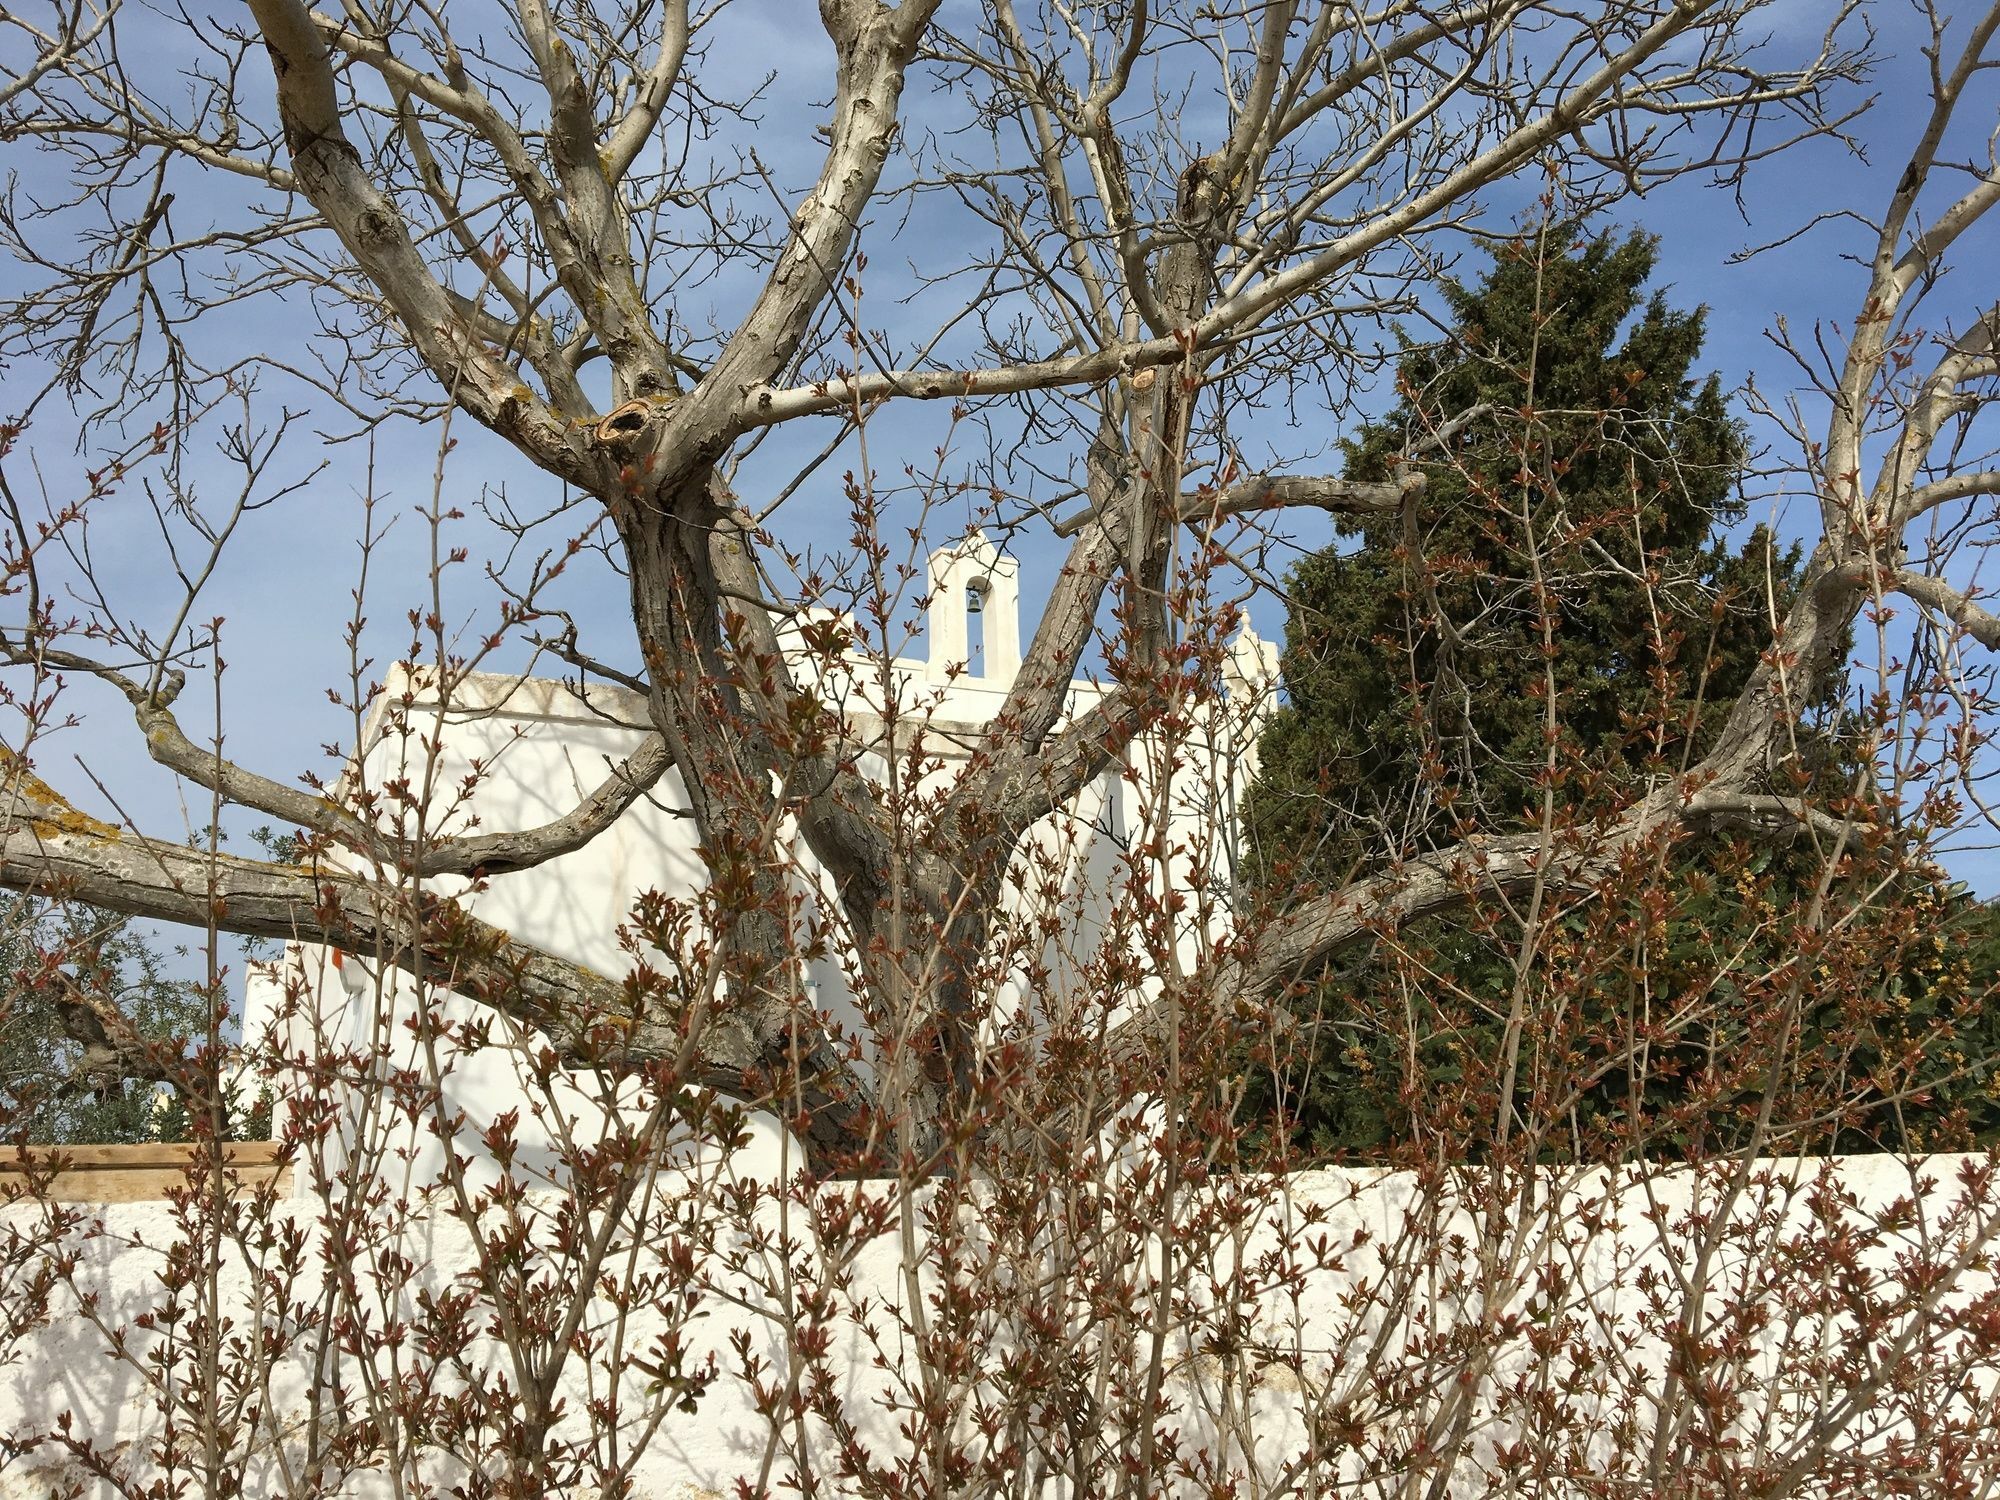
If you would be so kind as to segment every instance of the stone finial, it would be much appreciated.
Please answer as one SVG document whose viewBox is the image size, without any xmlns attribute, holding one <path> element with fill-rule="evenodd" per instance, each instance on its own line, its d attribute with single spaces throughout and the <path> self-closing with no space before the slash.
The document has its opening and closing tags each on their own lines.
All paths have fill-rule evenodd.
<svg viewBox="0 0 2000 1500">
<path fill-rule="evenodd" d="M 1247 611 L 1239 611 L 1237 633 L 1226 648 L 1223 675 L 1233 719 L 1240 723 L 1243 737 L 1239 750 L 1239 767 L 1243 775 L 1254 777 L 1260 766 L 1259 741 L 1278 705 L 1279 653 L 1276 644 L 1263 640 L 1254 629 Z"/>
<path fill-rule="evenodd" d="M 1263 640 L 1255 630 L 1247 610 L 1239 610 L 1237 634 L 1228 646 L 1223 678 L 1232 698 L 1256 699 L 1268 695 L 1276 684 L 1279 674 L 1279 650 L 1274 643 Z"/>
</svg>

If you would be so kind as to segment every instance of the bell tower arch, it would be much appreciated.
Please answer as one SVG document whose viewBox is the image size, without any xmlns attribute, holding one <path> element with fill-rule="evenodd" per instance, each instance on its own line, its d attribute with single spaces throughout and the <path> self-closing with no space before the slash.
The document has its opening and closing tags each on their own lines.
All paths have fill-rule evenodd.
<svg viewBox="0 0 2000 1500">
<path fill-rule="evenodd" d="M 976 528 L 963 539 L 931 553 L 928 563 L 927 679 L 938 683 L 950 679 L 954 667 L 960 668 L 958 680 L 1003 686 L 1011 684 L 1021 665 L 1018 562 L 1001 551 Z M 974 630 L 979 648 L 974 650 Z"/>
</svg>

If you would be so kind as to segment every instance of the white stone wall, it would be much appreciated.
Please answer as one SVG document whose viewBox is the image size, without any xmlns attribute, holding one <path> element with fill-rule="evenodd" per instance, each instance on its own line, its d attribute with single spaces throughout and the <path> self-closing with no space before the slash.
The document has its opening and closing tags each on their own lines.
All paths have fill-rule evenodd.
<svg viewBox="0 0 2000 1500">
<path fill-rule="evenodd" d="M 1705 1389 L 1743 1403 L 1724 1431 L 1742 1465 L 1805 1456 L 1800 1495 L 1878 1494 L 1859 1477 L 1905 1442 L 1910 1474 L 1947 1461 L 1943 1418 L 1989 1425 L 1996 1353 L 1992 1193 L 1979 1158 L 1771 1163 L 1733 1197 L 1729 1172 L 1576 1173 L 1483 1206 L 1479 1179 L 1435 1222 L 1412 1178 L 1387 1172 L 1312 1172 L 1275 1184 L 1249 1225 L 1214 1241 L 1208 1267 L 1177 1272 L 1197 1309 L 1166 1361 L 1170 1426 L 1257 1494 L 1291 1474 L 1297 1494 L 1502 1494 L 1507 1446 L 1560 1423 L 1567 1437 L 1523 1494 L 1585 1494 L 1584 1478 L 1639 1494 L 1670 1364 L 1661 1318 L 1707 1296 Z M 366 1418 L 370 1396 L 435 1366 L 416 1336 L 342 1350 L 349 1325 L 423 1327 L 426 1298 L 469 1295 L 482 1327 L 493 1317 L 467 1225 L 448 1210 L 382 1209 L 350 1220 L 325 1200 L 239 1213 L 216 1242 L 214 1279 L 195 1274 L 178 1321 L 163 1316 L 168 1268 L 209 1263 L 199 1216 L 164 1204 L 84 1209 L 66 1226 L 28 1203 L 0 1210 L 0 1497 L 107 1496 L 159 1477 L 158 1447 L 171 1416 L 184 1441 L 204 1418 L 200 1318 L 226 1318 L 229 1349 L 274 1348 L 247 1388 L 224 1368 L 233 1421 L 224 1457 L 245 1495 L 389 1496 L 420 1480 L 449 1488 L 487 1460 L 409 1431 L 397 1483 L 379 1446 L 355 1468 L 337 1457 L 342 1426 Z M 885 1465 L 909 1454 L 894 1405 L 923 1383 L 909 1333 L 908 1239 L 893 1229 L 866 1241 L 834 1277 L 799 1199 L 786 1204 L 794 1245 L 755 1247 L 751 1230 L 777 1234 L 778 1203 L 766 1199 L 698 1258 L 623 1313 L 599 1296 L 558 1385 L 566 1408 L 556 1436 L 627 1470 L 636 1496 L 734 1495 L 738 1481 L 781 1494 L 804 1468 L 833 1496 L 866 1492 L 836 1480 L 839 1442 L 818 1422 L 772 1424 L 758 1413 L 733 1342 L 763 1358 L 762 1379 L 783 1388 L 801 1326 L 823 1330 L 850 1438 Z M 1388 1391 L 1367 1432 L 1345 1434 L 1303 1482 L 1295 1465 L 1314 1419 L 1356 1378 Z M 694 1363 L 716 1351 L 722 1375 L 689 1412 L 659 1397 L 654 1339 L 678 1322 Z M 445 1360 L 439 1390 L 518 1376 L 500 1341 L 487 1335 Z M 1428 1472 L 1412 1456 L 1460 1392 L 1468 1425 L 1446 1468 Z M 670 1262 L 674 1231 L 613 1257 L 609 1285 L 635 1285 Z M 1200 1320 L 1257 1280 L 1251 1336 L 1229 1349 Z M 1108 1269 L 1147 1320 L 1158 1245 Z M 1527 1227 L 1502 1278 L 1476 1248 L 1494 1213 Z M 1321 1247 L 1320 1262 L 1293 1284 L 1269 1273 L 1268 1253 L 1285 1242 Z M 1674 1412 L 1695 1424 L 1669 1441 L 1670 1472 L 1715 1440 L 1685 1396 Z M 724 1220 L 711 1165 L 658 1188 L 691 1193 Z M 539 1197 L 521 1208 L 544 1250 L 555 1241 L 557 1200 Z M 1703 1227 L 1720 1221 L 1745 1229 L 1705 1262 L 1697 1253 Z M 1002 1329 L 980 1353 L 989 1377 L 1012 1346 Z M 1079 1322 L 1075 1357 L 1085 1368 L 1103 1349 Z M 600 1471 L 558 1493 L 599 1494 Z M 1968 1472 L 1999 1481 L 1990 1450 Z M 985 1440 L 968 1417 L 962 1440 L 972 1455 Z M 1917 1296 L 1919 1266 L 1945 1270 Z M 1194 1493 L 1161 1479 L 1150 1493 Z M 1426 1364 L 1425 1346 L 1459 1351 Z M 1067 1494 L 1056 1480 L 1023 1493 Z"/>
<path fill-rule="evenodd" d="M 1234 810 L 1249 774 L 1246 756 L 1275 692 L 1275 656 L 1244 623 L 1228 662 L 1228 704 L 1204 709 L 1173 745 L 1142 739 L 1117 766 L 1028 833 L 1003 903 L 1015 917 L 1054 902 L 1065 936 L 1032 952 L 997 953 L 993 1016 L 1002 1022 L 1020 1003 L 1029 969 L 1054 975 L 1041 1004 L 1060 1004 L 1062 991 L 1101 940 L 1126 878 L 1125 851 L 1136 837 L 1178 851 L 1149 872 L 1157 893 L 1206 891 L 1182 918 L 1178 959 L 1190 967 L 1226 931 Z M 342 784 L 346 797 L 367 793 L 384 816 L 394 816 L 400 798 L 422 801 L 429 836 L 539 826 L 570 810 L 642 742 L 647 719 L 642 699 L 614 686 L 581 690 L 545 679 L 469 674 L 441 701 L 434 674 L 395 669 L 367 720 L 360 759 Z M 367 1090 L 365 1075 L 407 1070 L 438 1086 L 441 1112 L 463 1112 L 459 1149 L 480 1157 L 482 1133 L 505 1111 L 523 1111 L 521 1146 L 531 1167 L 545 1168 L 566 1131 L 589 1136 L 617 1103 L 590 1077 L 548 1092 L 523 1071 L 530 1038 L 492 1017 L 499 1046 L 471 1054 L 418 1047 L 408 1024 L 414 1000 L 400 975 L 374 975 L 365 955 L 338 976 L 326 949 L 296 944 L 246 983 L 243 1036 L 253 1052 L 267 1038 L 295 1061 L 349 1051 L 359 1059 L 346 1082 L 283 1072 L 274 1082 L 277 1109 L 302 1088 Z M 429 887 L 523 940 L 608 975 L 627 972 L 635 958 L 618 936 L 640 891 L 692 894 L 706 881 L 678 772 L 674 772 L 591 845 L 533 869 L 496 876 L 474 893 L 463 880 L 435 880 Z M 918 725 L 943 762 L 932 781 L 944 783 L 1005 700 L 1020 662 L 1018 567 L 978 534 L 933 556 L 928 658 L 893 660 L 885 676 L 907 734 Z M 886 679 L 879 663 L 851 652 L 817 683 L 863 739 L 879 733 Z M 840 1019 L 859 1020 L 837 955 L 812 962 L 804 978 L 814 1003 Z M 839 924 L 839 908 L 809 852 L 795 839 L 794 864 L 807 922 Z M 428 1179 L 442 1160 L 437 1135 L 412 1127 L 404 1144 L 412 1182 Z M 983 671 L 966 672 L 968 591 L 982 595 Z M 1101 689 L 1083 681 L 1070 687 L 1070 714 L 1087 711 Z M 454 1021 L 478 1017 L 475 1008 L 446 996 L 437 1004 Z M 359 1096 L 343 1106 L 358 1133 L 371 1107 Z M 867 755 L 863 767 L 884 775 L 881 756 Z"/>
</svg>

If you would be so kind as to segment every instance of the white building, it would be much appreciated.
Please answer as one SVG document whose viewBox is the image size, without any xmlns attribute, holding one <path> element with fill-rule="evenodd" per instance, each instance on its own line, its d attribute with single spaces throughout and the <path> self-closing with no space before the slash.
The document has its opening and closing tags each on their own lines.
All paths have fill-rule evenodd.
<svg viewBox="0 0 2000 1500">
<path fill-rule="evenodd" d="M 565 813 L 638 746 L 648 730 L 644 699 L 620 688 L 476 673 L 458 682 L 441 704 L 434 674 L 396 668 L 369 716 L 348 784 L 379 788 L 399 779 L 431 788 L 426 800 L 449 814 L 430 834 L 538 826 Z M 420 1047 L 408 1022 L 410 1000 L 400 976 L 389 975 L 386 1004 L 367 965 L 315 945 L 292 944 L 277 963 L 256 966 L 246 986 L 244 1036 L 249 1047 L 271 1040 L 293 1062 L 351 1055 L 353 1067 L 332 1070 L 333 1089 L 384 1088 L 386 1076 L 433 1090 L 444 1114 L 462 1110 L 461 1149 L 478 1155 L 477 1138 L 506 1109 L 522 1110 L 521 1159 L 534 1170 L 561 1131 L 601 1129 L 605 1082 L 574 1073 L 552 1094 L 526 1074 L 531 1037 L 495 1018 L 487 1048 Z M 1227 699 L 1203 719 L 1195 741 L 1166 749 L 1142 740 L 1062 811 L 1038 823 L 1022 846 L 1021 869 L 1057 870 L 1076 949 L 1086 948 L 1131 868 L 1124 856 L 1132 829 L 1165 816 L 1168 841 L 1226 863 L 1236 802 L 1254 768 L 1254 743 L 1275 701 L 1277 654 L 1243 619 L 1224 673 Z M 497 876 L 471 895 L 464 879 L 432 882 L 438 893 L 461 897 L 471 913 L 525 941 L 603 973 L 624 973 L 635 959 L 619 937 L 640 891 L 693 892 L 706 880 L 678 773 L 673 772 L 588 847 L 529 870 Z M 948 778 L 1002 704 L 1022 661 L 1018 565 L 977 532 L 931 555 L 925 658 L 895 658 L 886 677 L 901 700 L 900 722 L 919 725 Z M 822 700 L 839 705 L 862 743 L 881 741 L 882 664 L 849 651 L 841 671 L 817 676 Z M 837 1016 L 852 1012 L 843 965 L 831 956 L 811 963 L 806 980 L 818 1005 Z M 427 1179 L 440 1159 L 437 1137 L 419 1132 L 406 1151 L 413 1182 Z M 830 913 L 838 906 L 814 889 L 816 868 L 800 846 L 797 869 L 808 906 Z M 351 1097 L 337 1101 L 352 1130 L 385 1113 Z M 304 1088 L 327 1092 L 327 1074 L 310 1083 L 279 1073 L 277 1107 Z M 1103 689 L 1083 680 L 1071 685 L 1069 714 L 1086 711 Z M 1018 999 L 1009 978 L 995 992 L 993 1013 L 1003 1015 Z M 446 999 L 445 1013 L 463 1021 L 482 1015 L 469 1001 Z M 878 777 L 887 769 L 879 755 L 863 754 L 862 770 Z M 1051 973 L 1063 972 L 1064 954 L 1039 956 Z M 1196 871 L 1163 869 L 1157 878 L 1193 880 Z M 1034 899 L 1049 900 L 1046 877 Z M 1215 935 L 1190 931 L 1190 944 Z"/>
</svg>

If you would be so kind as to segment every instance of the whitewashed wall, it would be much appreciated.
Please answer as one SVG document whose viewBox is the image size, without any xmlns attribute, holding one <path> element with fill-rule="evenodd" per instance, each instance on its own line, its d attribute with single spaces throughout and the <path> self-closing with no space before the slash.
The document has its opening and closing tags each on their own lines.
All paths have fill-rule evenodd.
<svg viewBox="0 0 2000 1500">
<path fill-rule="evenodd" d="M 1694 1246 L 1711 1216 L 1758 1228 L 1706 1264 L 1704 1289 L 1720 1328 L 1723 1311 L 1748 1296 L 1770 1312 L 1733 1361 L 1717 1366 L 1746 1402 L 1730 1434 L 1745 1450 L 1781 1459 L 1796 1444 L 1877 1458 L 1917 1436 L 1910 1473 L 1940 1455 L 1921 1448 L 1921 1424 L 1954 1414 L 1990 1424 L 1996 1341 L 1987 1190 L 1967 1190 L 1981 1158 L 1768 1163 L 1746 1194 L 1726 1198 L 1727 1175 L 1581 1173 L 1541 1184 L 1554 1231 L 1514 1268 L 1517 1293 L 1497 1304 L 1484 1293 L 1493 1284 L 1473 1251 L 1482 1212 L 1474 1195 L 1420 1236 L 1415 1250 L 1398 1240 L 1427 1206 L 1408 1176 L 1382 1172 L 1317 1172 L 1278 1182 L 1255 1223 L 1208 1272 L 1223 1290 L 1281 1238 L 1329 1244 L 1342 1253 L 1287 1290 L 1266 1289 L 1256 1300 L 1257 1358 L 1178 1348 L 1169 1361 L 1173 1425 L 1226 1460 L 1241 1494 L 1277 1479 L 1297 1452 L 1310 1417 L 1382 1341 L 1386 1372 L 1424 1338 L 1448 1337 L 1455 1327 L 1509 1327 L 1488 1363 L 1467 1362 L 1473 1439 L 1443 1473 L 1399 1460 L 1435 1416 L 1420 1388 L 1298 1494 L 1502 1493 L 1500 1455 L 1534 1424 L 1560 1420 L 1575 1429 L 1563 1463 L 1521 1492 L 1540 1495 L 1583 1493 L 1582 1480 L 1636 1486 L 1659 1422 L 1668 1348 L 1661 1337 L 1660 1298 L 1683 1307 L 1688 1294 L 1671 1289 L 1698 1271 Z M 38 1276 L 51 1280 L 45 1316 L 14 1327 L 0 1318 L 0 1497 L 111 1496 L 113 1485 L 51 1436 L 65 1431 L 135 1485 L 158 1475 L 149 1454 L 171 1409 L 186 1431 L 199 1362 L 173 1353 L 175 1326 L 158 1318 L 169 1255 L 188 1233 L 179 1212 L 161 1204 L 85 1209 L 62 1233 L 50 1234 L 45 1209 L 0 1207 L 0 1301 L 12 1315 Z M 329 1275 L 359 1269 L 368 1315 L 415 1319 L 421 1300 L 459 1287 L 474 1260 L 466 1225 L 443 1212 L 395 1220 L 392 1212 L 363 1249 L 328 1246 L 322 1208 L 281 1205 L 275 1224 L 249 1220 L 221 1245 L 217 1311 L 240 1341 L 282 1345 L 230 1451 L 242 1494 L 302 1494 L 301 1466 L 340 1426 L 328 1391 L 337 1378 L 350 1412 L 365 1405 L 364 1365 L 382 1380 L 393 1368 L 390 1353 L 332 1356 L 317 1367 L 323 1403 L 317 1429 L 309 1422 L 315 1363 L 327 1355 L 329 1325 L 315 1320 Z M 604 1341 L 590 1358 L 574 1358 L 560 1389 L 568 1403 L 563 1433 L 632 1459 L 633 1494 L 651 1498 L 732 1494 L 762 1474 L 772 1494 L 803 1464 L 835 1495 L 833 1441 L 770 1428 L 732 1370 L 731 1334 L 741 1333 L 781 1382 L 789 1359 L 781 1298 L 750 1274 L 771 1261 L 741 1247 L 732 1266 L 711 1256 L 700 1269 L 711 1284 L 687 1324 L 695 1353 L 722 1354 L 723 1376 L 694 1409 L 661 1418 L 641 1366 L 666 1314 L 640 1307 L 621 1326 L 606 1305 L 584 1330 Z M 895 1232 L 870 1240 L 853 1261 L 851 1282 L 834 1288 L 832 1365 L 856 1439 L 887 1463 L 902 1442 L 886 1400 L 899 1381 L 895 1310 L 907 1307 L 902 1241 Z M 450 1487 L 477 1455 L 423 1450 L 420 1439 L 398 1478 Z M 351 1473 L 335 1464 L 321 1475 L 327 1496 L 378 1496 L 397 1492 L 377 1462 Z M 1796 1255 L 1839 1242 L 1849 1248 L 1827 1284 L 1798 1284 Z M 290 1229 L 304 1237 L 295 1302 L 284 1303 L 272 1271 Z M 616 1432 L 589 1427 L 588 1402 L 619 1390 L 626 1400 Z M 1856 1470 L 1837 1458 L 1798 1494 L 1873 1494 L 1839 1487 Z M 491 1340 L 468 1351 L 464 1370 L 479 1379 L 512 1368 Z M 1923 1379 L 1891 1380 L 1857 1407 L 1849 1398 L 1897 1357 Z M 1910 1302 L 1912 1268 L 1956 1265 L 1926 1298 Z M 1402 1332 L 1384 1338 L 1398 1275 L 1409 1275 Z M 817 1273 L 811 1241 L 785 1255 L 801 1286 Z M 653 1269 L 662 1244 L 642 1246 L 636 1272 Z M 396 1262 L 406 1279 L 385 1286 L 373 1271 Z M 1458 1385 L 1447 1373 L 1431 1382 L 1433 1399 Z M 1202 1282 L 1198 1267 L 1180 1273 L 1184 1285 Z M 400 1349 L 403 1372 L 422 1366 Z"/>
<path fill-rule="evenodd" d="M 427 803 L 430 835 L 539 826 L 569 811 L 640 744 L 646 705 L 635 693 L 596 684 L 587 691 L 546 679 L 471 673 L 441 698 L 435 675 L 396 668 L 372 710 L 346 791 L 407 785 Z M 1016 869 L 1058 870 L 1066 937 L 1033 956 L 1057 993 L 1096 944 L 1125 876 L 1122 854 L 1138 829 L 1184 851 L 1152 872 L 1159 887 L 1227 889 L 1236 802 L 1248 780 L 1255 737 L 1275 700 L 1276 651 L 1257 639 L 1245 618 L 1230 655 L 1228 709 L 1198 716 L 1191 736 L 1169 746 L 1141 740 L 1120 763 L 1028 833 Z M 439 1085 L 439 1110 L 464 1112 L 458 1148 L 481 1157 L 480 1136 L 502 1111 L 525 1111 L 519 1139 L 530 1174 L 546 1168 L 563 1133 L 591 1136 L 615 1102 L 592 1076 L 548 1092 L 522 1071 L 529 1038 L 496 1021 L 497 1046 L 467 1056 L 448 1046 L 434 1057 L 416 1044 L 408 1024 L 412 1000 L 401 977 L 348 968 L 343 985 L 325 949 L 296 944 L 246 980 L 243 1037 L 254 1048 L 266 1038 L 298 1061 L 345 1050 L 364 1060 L 352 1072 L 414 1071 Z M 706 881 L 678 772 L 587 847 L 530 870 L 497 876 L 471 895 L 464 880 L 432 881 L 433 890 L 461 898 L 475 915 L 535 945 L 606 974 L 626 973 L 636 959 L 618 937 L 640 891 L 691 894 Z M 1019 578 L 1016 564 L 977 533 L 932 555 L 927 658 L 893 660 L 886 678 L 906 727 L 922 724 L 946 780 L 1004 701 L 1020 663 Z M 827 701 L 842 705 L 864 742 L 880 720 L 885 677 L 878 663 L 852 652 L 818 684 Z M 841 1019 L 857 1020 L 842 963 L 830 957 L 811 962 L 805 979 L 815 1004 Z M 1220 937 L 1229 913 L 1220 899 L 1189 912 L 1178 944 L 1183 965 Z M 838 921 L 838 907 L 801 842 L 794 857 L 810 920 Z M 402 1149 L 410 1182 L 432 1177 L 442 1154 L 435 1134 L 412 1128 Z M 271 1080 L 278 1112 L 300 1088 L 350 1087 L 293 1073 Z M 994 1011 L 1003 1016 L 1021 1001 L 1020 966 L 997 982 Z M 985 646 L 968 671 L 968 606 L 976 594 Z M 1101 689 L 1082 681 L 1070 688 L 1070 714 L 1088 709 Z M 453 1021 L 478 1016 L 473 1006 L 448 996 L 434 1002 Z M 345 1105 L 355 1132 L 375 1110 L 359 1096 Z M 1017 916 L 1030 899 L 1016 881 L 1005 904 Z M 882 774 L 880 757 L 863 756 L 864 768 Z"/>
</svg>

